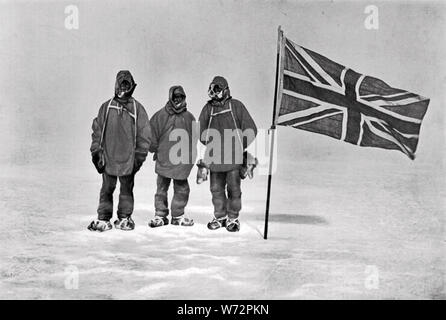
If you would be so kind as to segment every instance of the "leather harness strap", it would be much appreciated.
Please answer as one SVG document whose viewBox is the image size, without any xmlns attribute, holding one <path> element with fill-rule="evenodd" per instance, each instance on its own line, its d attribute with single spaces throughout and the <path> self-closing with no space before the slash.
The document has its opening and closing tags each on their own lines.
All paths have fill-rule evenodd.
<svg viewBox="0 0 446 320">
<path fill-rule="evenodd" d="M 135 99 L 133 99 L 134 113 L 134 114 L 125 108 L 117 106 L 112 105 L 113 97 L 109 102 L 106 112 L 103 126 L 101 134 L 100 147 L 101 149 L 102 147 L 103 141 L 105 133 L 105 130 L 108 118 L 109 111 L 110 109 L 114 109 L 118 110 L 118 113 L 120 113 L 124 110 L 133 118 L 135 123 L 134 138 L 135 145 L 136 147 L 137 131 L 137 108 L 136 104 Z"/>
</svg>

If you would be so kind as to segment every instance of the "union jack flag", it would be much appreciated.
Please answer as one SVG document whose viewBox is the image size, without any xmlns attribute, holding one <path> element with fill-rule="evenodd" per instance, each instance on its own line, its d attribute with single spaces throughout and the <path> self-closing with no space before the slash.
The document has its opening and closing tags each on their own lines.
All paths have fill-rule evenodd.
<svg viewBox="0 0 446 320">
<path fill-rule="evenodd" d="M 417 147 L 421 122 L 427 110 L 429 99 L 407 91 L 391 87 L 379 79 L 358 73 L 319 54 L 302 47 L 283 37 L 281 56 L 282 66 L 280 72 L 279 109 L 276 120 L 277 125 L 290 126 L 300 129 L 322 134 L 360 146 L 374 147 L 400 150 L 408 156 L 413 159 Z"/>
</svg>

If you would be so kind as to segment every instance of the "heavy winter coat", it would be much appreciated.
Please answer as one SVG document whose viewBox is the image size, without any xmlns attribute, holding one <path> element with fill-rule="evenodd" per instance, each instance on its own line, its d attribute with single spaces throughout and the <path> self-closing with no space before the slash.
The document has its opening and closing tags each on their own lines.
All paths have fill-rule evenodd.
<svg viewBox="0 0 446 320">
<path fill-rule="evenodd" d="M 196 147 L 198 136 L 198 132 L 194 132 L 194 128 L 195 117 L 187 110 L 185 102 L 180 107 L 176 107 L 172 100 L 174 91 L 180 91 L 185 96 L 184 89 L 180 86 L 172 86 L 169 91 L 169 100 L 165 106 L 153 115 L 150 121 L 150 126 L 152 134 L 152 144 L 150 148 L 150 152 L 154 152 L 156 160 L 155 172 L 164 177 L 180 180 L 187 179 L 195 162 L 196 156 Z M 179 140 L 170 141 L 169 137 L 174 129 L 183 129 L 187 133 L 187 137 L 182 137 L 187 139 L 187 141 L 180 141 L 175 135 L 171 137 Z M 183 161 L 178 161 L 178 163 L 173 159 L 169 159 L 169 152 L 175 152 L 180 144 L 185 147 L 185 154 L 177 154 Z M 171 148 L 175 146 L 175 150 Z M 172 160 L 176 163 L 172 163 Z"/>
<path fill-rule="evenodd" d="M 149 122 L 147 113 L 142 105 L 131 96 L 120 103 L 115 97 L 102 104 L 99 110 L 98 116 L 93 120 L 92 129 L 92 141 L 90 150 L 94 159 L 99 156 L 105 160 L 105 171 L 108 175 L 117 176 L 125 176 L 134 173 L 139 169 L 146 158 L 150 146 L 151 136 Z M 117 82 L 122 81 L 123 77 L 123 73 L 131 76 L 128 71 L 121 71 L 117 77 Z"/>
<path fill-rule="evenodd" d="M 200 129 L 200 141 L 206 145 L 206 131 L 208 128 L 217 130 L 221 137 L 221 146 L 220 150 L 215 150 L 221 157 L 219 163 L 210 162 L 205 156 L 204 162 L 209 166 L 211 171 L 220 172 L 225 172 L 237 169 L 242 165 L 242 159 L 239 160 L 235 154 L 242 154 L 245 149 L 251 144 L 257 134 L 257 128 L 252 118 L 243 103 L 238 100 L 234 99 L 230 96 L 229 89 L 228 90 L 227 96 L 224 100 L 220 102 L 213 100 L 208 101 L 203 108 L 199 117 Z M 236 139 L 229 144 L 232 148 L 225 150 L 224 129 L 238 129 L 243 132 L 248 129 L 252 129 L 254 134 L 245 136 L 241 135 L 241 139 Z M 232 161 L 225 161 L 228 156 Z M 212 143 L 212 139 L 208 138 L 207 141 Z M 239 148 L 239 152 L 236 153 L 236 148 Z M 240 141 L 243 140 L 243 147 Z M 213 115 L 211 121 L 211 113 Z"/>
</svg>

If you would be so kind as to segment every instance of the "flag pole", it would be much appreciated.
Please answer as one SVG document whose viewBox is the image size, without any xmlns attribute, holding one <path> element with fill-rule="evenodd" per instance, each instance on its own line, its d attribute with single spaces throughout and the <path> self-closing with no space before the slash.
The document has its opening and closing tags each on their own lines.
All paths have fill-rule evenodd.
<svg viewBox="0 0 446 320">
<path fill-rule="evenodd" d="M 268 181 L 267 186 L 267 193 L 265 214 L 264 237 L 266 241 L 268 234 L 268 230 L 269 210 L 270 206 L 271 186 L 272 178 L 273 160 L 274 146 L 275 142 L 276 120 L 276 111 L 277 107 L 278 97 L 281 93 L 279 91 L 279 87 L 281 80 L 281 54 L 283 38 L 283 32 L 281 29 L 281 26 L 278 27 L 278 41 L 277 45 L 276 66 L 275 86 L 273 107 L 272 122 L 270 129 L 271 133 L 271 139 L 269 153 L 270 157 L 269 162 Z"/>
</svg>

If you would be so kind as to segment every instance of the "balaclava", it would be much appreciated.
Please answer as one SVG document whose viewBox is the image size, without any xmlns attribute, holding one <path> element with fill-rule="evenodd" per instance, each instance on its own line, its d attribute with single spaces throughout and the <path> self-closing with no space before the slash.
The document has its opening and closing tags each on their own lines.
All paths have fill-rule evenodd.
<svg viewBox="0 0 446 320">
<path fill-rule="evenodd" d="M 170 110 L 175 113 L 180 113 L 186 110 L 187 105 L 186 100 L 186 95 L 184 89 L 180 86 L 174 86 L 170 88 L 169 93 L 169 100 L 167 104 L 168 106 L 168 110 Z"/>
<path fill-rule="evenodd" d="M 134 81 L 133 77 L 129 71 L 127 70 L 122 70 L 120 71 L 119 71 L 116 77 L 115 88 L 115 100 L 116 100 L 122 104 L 126 104 L 133 93 L 136 87 L 136 83 Z"/>
</svg>

